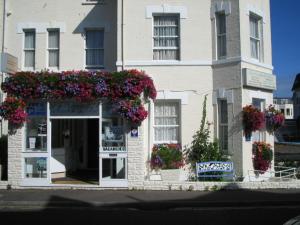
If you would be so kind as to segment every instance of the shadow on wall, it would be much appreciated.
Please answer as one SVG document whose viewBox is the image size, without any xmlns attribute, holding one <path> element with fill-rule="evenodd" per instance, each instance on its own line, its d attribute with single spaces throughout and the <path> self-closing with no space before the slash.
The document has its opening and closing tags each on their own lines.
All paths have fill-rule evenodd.
<svg viewBox="0 0 300 225">
<path fill-rule="evenodd" d="M 118 20 L 117 11 L 117 0 L 109 0 L 102 4 L 95 4 L 95 5 L 88 14 L 84 15 L 84 17 L 77 27 L 73 30 L 73 34 L 81 34 L 85 40 L 85 34 L 87 30 L 104 30 L 104 61 L 105 67 L 108 67 L 109 69 L 116 70 L 115 65 L 117 58 L 117 18 Z M 88 5 L 82 5 L 84 6 L 91 7 Z"/>
<path fill-rule="evenodd" d="M 44 191 L 40 190 L 30 191 L 11 191 L 6 195 L 16 195 L 23 200 L 21 196 L 28 194 L 37 197 L 33 200 L 38 201 L 46 196 L 49 200 L 44 210 L 24 210 L 18 211 L 17 207 L 12 210 L 0 212 L 1 220 L 8 222 L 5 224 L 26 224 L 33 221 L 39 224 L 66 224 L 101 224 L 107 221 L 110 224 L 203 224 L 207 225 L 214 224 L 254 224 L 258 225 L 273 224 L 281 224 L 298 215 L 300 211 L 300 193 L 291 191 L 281 192 L 241 190 L 224 190 L 204 192 L 197 192 L 171 191 L 167 192 L 153 191 L 86 191 L 58 190 Z M 49 198 L 47 192 L 51 192 Z"/>
<path fill-rule="evenodd" d="M 8 171 L 7 169 L 8 164 L 7 166 L 8 159 L 8 137 L 5 135 L 0 138 L 0 180 L 5 181 L 7 180 Z"/>
</svg>

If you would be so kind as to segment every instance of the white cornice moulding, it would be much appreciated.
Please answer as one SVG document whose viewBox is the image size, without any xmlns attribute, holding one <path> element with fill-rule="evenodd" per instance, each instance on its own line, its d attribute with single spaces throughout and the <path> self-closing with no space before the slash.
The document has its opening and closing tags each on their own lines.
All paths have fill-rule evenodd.
<svg viewBox="0 0 300 225">
<path fill-rule="evenodd" d="M 46 33 L 47 31 L 47 29 L 59 29 L 61 33 L 65 33 L 66 31 L 66 24 L 65 22 L 61 22 L 51 21 L 52 22 L 42 23 L 30 22 L 26 22 L 18 23 L 17 26 L 17 33 L 23 33 L 23 30 L 26 29 L 35 29 L 36 33 Z"/>
<path fill-rule="evenodd" d="M 211 10 L 211 18 L 213 19 L 215 18 L 215 14 L 218 12 L 224 11 L 226 16 L 231 14 L 231 3 L 230 1 L 226 1 L 222 0 L 223 1 L 216 2 L 214 3 L 216 4 L 212 5 Z"/>
<path fill-rule="evenodd" d="M 174 91 L 166 90 L 162 90 L 157 92 L 157 96 L 156 99 L 159 100 L 181 100 L 181 104 L 183 105 L 187 105 L 188 104 L 188 100 L 189 94 L 187 92 L 183 91 Z"/>
<path fill-rule="evenodd" d="M 147 6 L 146 9 L 146 19 L 151 19 L 153 18 L 153 14 L 158 13 L 176 13 L 180 14 L 180 18 L 183 19 L 184 19 L 188 18 L 187 13 L 187 7 L 185 6 L 172 6 L 167 4 L 163 4 L 161 5 L 157 5 Z"/>
<path fill-rule="evenodd" d="M 275 68 L 271 65 L 262 63 L 247 58 L 243 58 L 238 56 L 239 57 L 235 57 L 219 60 L 212 60 L 214 61 L 206 60 L 200 60 L 180 61 L 150 61 L 152 60 L 146 61 L 148 60 L 142 61 L 125 61 L 125 65 L 123 66 L 128 66 L 132 67 L 137 66 L 189 66 L 208 66 L 223 65 L 233 63 L 240 63 L 242 62 L 250 64 L 268 69 L 272 70 Z M 117 61 L 115 66 L 121 66 L 123 65 L 122 61 Z"/>
<path fill-rule="evenodd" d="M 209 61 L 200 60 L 182 61 L 154 61 L 148 60 L 150 61 L 144 60 L 146 61 L 125 61 L 125 66 L 211 66 L 213 62 Z M 122 61 L 119 61 L 115 64 L 118 66 L 122 66 Z"/>
</svg>

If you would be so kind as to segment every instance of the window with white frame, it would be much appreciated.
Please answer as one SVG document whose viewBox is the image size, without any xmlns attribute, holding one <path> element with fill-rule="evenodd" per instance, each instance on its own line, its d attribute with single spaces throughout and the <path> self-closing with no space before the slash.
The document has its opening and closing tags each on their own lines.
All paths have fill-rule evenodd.
<svg viewBox="0 0 300 225">
<path fill-rule="evenodd" d="M 227 53 L 226 36 L 226 16 L 224 11 L 216 13 L 216 24 L 217 42 L 217 58 L 220 59 L 225 58 Z"/>
<path fill-rule="evenodd" d="M 218 115 L 219 121 L 219 141 L 221 150 L 226 154 L 227 152 L 228 154 L 228 109 L 227 100 L 222 99 L 220 100 L 219 101 L 219 117 Z"/>
<path fill-rule="evenodd" d="M 104 31 L 102 30 L 86 30 L 86 67 L 89 68 L 103 68 L 104 66 Z"/>
<path fill-rule="evenodd" d="M 262 59 L 262 21 L 261 17 L 258 16 L 253 14 L 250 14 L 250 37 L 251 53 L 251 57 L 255 59 L 260 60 Z"/>
<path fill-rule="evenodd" d="M 157 101 L 156 103 L 155 101 L 154 112 L 154 141 L 156 144 L 161 143 L 179 143 L 180 141 L 180 121 L 179 102 L 173 101 Z"/>
<path fill-rule="evenodd" d="M 36 41 L 36 37 L 35 30 L 25 30 L 24 33 L 24 67 L 27 68 L 34 69 L 35 65 L 35 53 Z"/>
<path fill-rule="evenodd" d="M 59 55 L 60 35 L 59 30 L 48 30 L 48 66 L 50 67 L 54 67 L 58 68 L 59 66 Z"/>
<path fill-rule="evenodd" d="M 180 41 L 179 20 L 179 16 L 177 15 L 166 15 L 160 16 L 162 15 L 158 16 L 154 16 L 153 18 L 154 22 L 153 39 L 154 43 L 153 52 L 153 59 L 156 60 L 179 60 L 180 56 Z"/>
</svg>

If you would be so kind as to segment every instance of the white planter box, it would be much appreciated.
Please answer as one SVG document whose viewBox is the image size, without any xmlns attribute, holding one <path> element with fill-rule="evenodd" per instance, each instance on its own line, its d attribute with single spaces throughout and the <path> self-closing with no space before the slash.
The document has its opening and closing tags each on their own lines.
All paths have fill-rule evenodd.
<svg viewBox="0 0 300 225">
<path fill-rule="evenodd" d="M 170 169 L 166 170 L 162 170 L 160 171 L 161 173 L 161 177 L 163 181 L 179 181 L 180 179 L 181 170 L 179 169 Z"/>
</svg>

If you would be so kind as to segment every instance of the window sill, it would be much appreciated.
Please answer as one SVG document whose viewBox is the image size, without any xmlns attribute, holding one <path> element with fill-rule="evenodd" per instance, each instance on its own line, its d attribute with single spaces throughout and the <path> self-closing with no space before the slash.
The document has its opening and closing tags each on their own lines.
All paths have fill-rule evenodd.
<svg viewBox="0 0 300 225">
<path fill-rule="evenodd" d="M 104 5 L 105 4 L 104 0 L 99 0 L 101 1 L 84 1 L 83 0 L 82 5 Z"/>
</svg>

